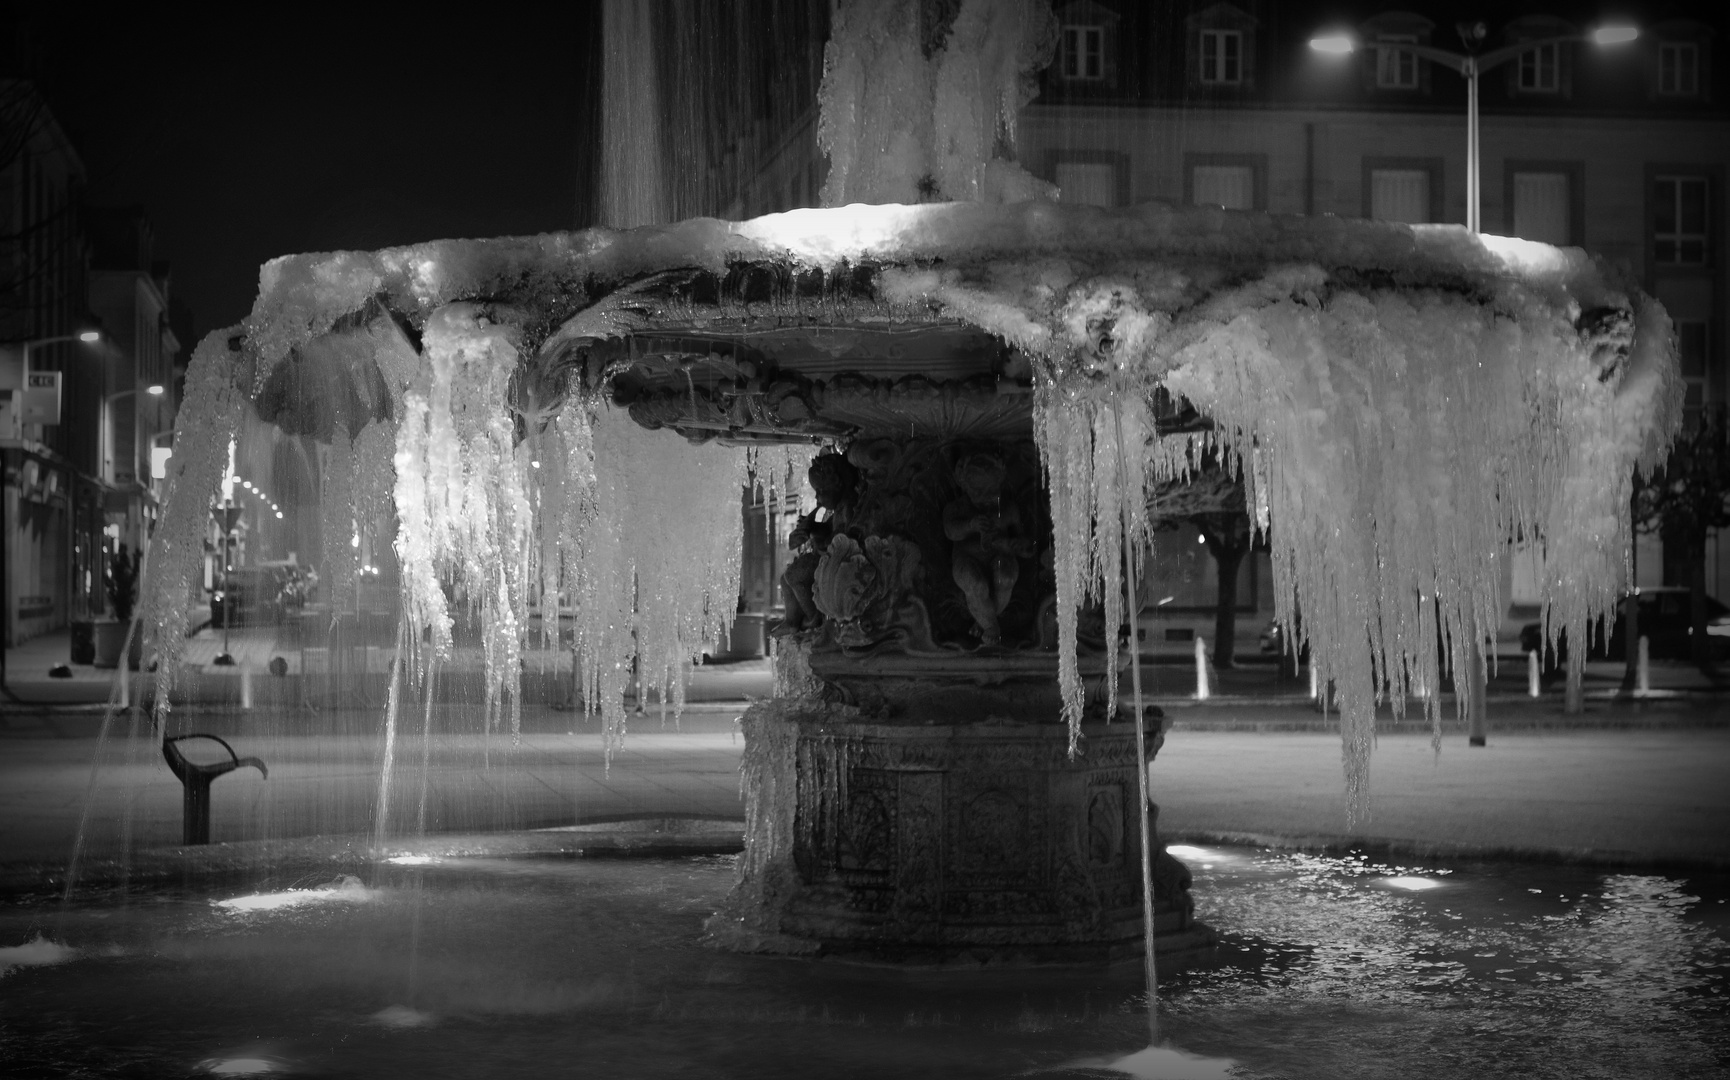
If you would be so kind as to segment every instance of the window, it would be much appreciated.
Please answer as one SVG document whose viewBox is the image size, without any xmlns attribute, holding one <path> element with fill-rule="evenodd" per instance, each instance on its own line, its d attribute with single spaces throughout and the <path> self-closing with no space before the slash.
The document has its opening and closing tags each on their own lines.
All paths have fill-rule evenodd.
<svg viewBox="0 0 1730 1080">
<path fill-rule="evenodd" d="M 1192 169 L 1192 204 L 1197 205 L 1211 205 L 1231 209 L 1249 210 L 1255 208 L 1254 187 L 1254 170 L 1249 166 L 1225 165 L 1198 165 Z"/>
<path fill-rule="evenodd" d="M 1520 91 L 1535 92 L 1556 92 L 1560 85 L 1559 44 L 1553 42 L 1528 49 L 1521 54 L 1519 60 L 1517 84 Z"/>
<path fill-rule="evenodd" d="M 1703 265 L 1708 261 L 1707 180 L 1700 176 L 1660 176 L 1655 179 L 1653 237 L 1655 263 L 1669 265 Z"/>
<path fill-rule="evenodd" d="M 1376 84 L 1378 88 L 1391 89 L 1415 89 L 1419 86 L 1418 70 L 1419 58 L 1414 52 L 1382 45 L 1377 48 L 1376 73 Z M 1381 36 L 1379 40 L 1386 43 L 1416 43 L 1416 36 L 1407 34 Z"/>
<path fill-rule="evenodd" d="M 1700 409 L 1704 406 L 1706 386 L 1707 335 L 1708 325 L 1704 320 L 1678 320 L 1674 324 L 1679 365 L 1685 386 L 1685 427 L 1697 422 Z"/>
<path fill-rule="evenodd" d="M 1061 72 L 1064 79 L 1079 80 L 1098 80 L 1104 77 L 1104 28 L 1100 26 L 1082 25 L 1070 25 L 1062 27 L 1062 59 Z"/>
<path fill-rule="evenodd" d="M 1512 232 L 1520 238 L 1562 246 L 1573 243 L 1571 220 L 1570 176 L 1563 172 L 1516 171 L 1512 180 Z"/>
<path fill-rule="evenodd" d="M 1690 42 L 1664 42 L 1659 45 L 1659 94 L 1671 96 L 1696 96 L 1699 91 L 1699 65 L 1697 44 Z"/>
<path fill-rule="evenodd" d="M 1117 166 L 1110 162 L 1092 162 L 1062 161 L 1055 166 L 1055 181 L 1060 190 L 1060 200 L 1065 203 L 1110 207 L 1118 205 Z"/>
<path fill-rule="evenodd" d="M 1238 85 L 1243 81 L 1242 66 L 1242 32 L 1231 30 L 1201 30 L 1200 82 L 1209 85 Z"/>
<path fill-rule="evenodd" d="M 1370 217 L 1376 220 L 1403 222 L 1410 224 L 1428 223 L 1431 219 L 1430 172 L 1422 169 L 1377 168 L 1370 171 Z"/>
</svg>

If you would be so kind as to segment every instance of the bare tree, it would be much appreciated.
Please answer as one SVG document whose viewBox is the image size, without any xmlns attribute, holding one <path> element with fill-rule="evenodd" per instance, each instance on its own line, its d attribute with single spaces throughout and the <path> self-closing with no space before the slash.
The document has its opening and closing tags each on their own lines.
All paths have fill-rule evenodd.
<svg viewBox="0 0 1730 1080">
<path fill-rule="evenodd" d="M 1707 542 L 1713 534 L 1730 526 L 1730 422 L 1723 404 L 1700 411 L 1697 422 L 1678 437 L 1665 464 L 1648 479 L 1636 479 L 1633 506 L 1635 527 L 1642 533 L 1660 535 L 1668 553 L 1680 554 L 1689 574 L 1692 661 L 1704 671 L 1717 678 L 1711 640 L 1706 634 L 1705 571 Z M 1635 642 L 1628 640 L 1627 648 L 1632 650 Z"/>
</svg>

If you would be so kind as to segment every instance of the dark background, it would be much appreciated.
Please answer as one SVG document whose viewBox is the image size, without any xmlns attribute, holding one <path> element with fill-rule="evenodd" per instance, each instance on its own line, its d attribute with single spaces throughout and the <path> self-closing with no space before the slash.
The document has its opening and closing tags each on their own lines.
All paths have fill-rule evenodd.
<svg viewBox="0 0 1730 1080">
<path fill-rule="evenodd" d="M 7 6 L 1 59 L 8 74 L 33 79 L 86 164 L 90 205 L 142 204 L 155 229 L 157 258 L 171 261 L 174 296 L 190 308 L 197 335 L 237 322 L 250 310 L 260 264 L 276 255 L 335 249 L 367 249 L 439 238 L 535 233 L 590 225 L 591 184 L 585 156 L 598 123 L 599 3 L 576 2 L 524 11 L 470 5 L 458 18 L 431 4 L 321 9 L 299 5 L 161 7 L 38 3 Z"/>
</svg>

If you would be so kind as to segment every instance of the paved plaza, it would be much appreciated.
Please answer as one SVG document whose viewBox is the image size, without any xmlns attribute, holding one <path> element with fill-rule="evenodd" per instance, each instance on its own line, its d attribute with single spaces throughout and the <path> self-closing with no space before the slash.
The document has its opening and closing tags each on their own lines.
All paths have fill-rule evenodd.
<svg viewBox="0 0 1730 1080">
<path fill-rule="evenodd" d="M 1316 711 L 1303 685 L 1264 663 L 1227 672 L 1215 698 L 1196 702 L 1191 668 L 1156 662 L 1148 671 L 1149 694 L 1169 714 L 1171 730 L 1154 770 L 1163 834 L 1172 839 L 1346 846 L 1397 853 L 1554 859 L 1730 872 L 1730 703 L 1689 668 L 1656 668 L 1652 694 L 1618 695 L 1619 668 L 1605 664 L 1590 671 L 1586 712 L 1565 716 L 1558 687 L 1528 698 L 1522 680 L 1505 671 L 1492 687 L 1489 746 L 1472 748 L 1445 700 L 1442 749 L 1436 754 L 1421 716 L 1384 717 L 1372 763 L 1369 819 L 1347 826 L 1337 718 Z M 521 736 L 484 731 L 477 709 L 452 704 L 402 718 L 389 755 L 391 783 L 382 807 L 388 833 L 456 833 L 535 829 L 639 818 L 741 819 L 739 714 L 772 688 L 768 661 L 699 667 L 688 688 L 693 703 L 676 725 L 662 720 L 655 701 L 631 716 L 626 743 L 607 760 L 599 720 L 571 707 L 568 672 L 552 671 L 524 711 Z M 181 790 L 139 714 L 94 704 L 115 695 L 114 673 L 75 668 L 72 680 L 44 677 L 57 643 L 39 641 L 8 654 L 8 687 L 18 696 L 0 712 L 0 866 L 49 868 L 67 859 L 81 835 L 87 854 L 106 858 L 180 843 Z M 310 692 L 316 684 L 268 674 L 268 661 L 282 647 L 268 632 L 235 633 L 226 645 L 242 664 L 213 667 L 216 643 L 207 633 L 189 643 L 188 700 L 176 709 L 171 730 L 213 733 L 267 764 L 268 778 L 246 768 L 218 779 L 212 788 L 211 839 L 216 843 L 370 834 L 376 827 L 387 754 L 381 710 L 346 708 Z M 383 683 L 355 691 L 382 699 Z"/>
</svg>

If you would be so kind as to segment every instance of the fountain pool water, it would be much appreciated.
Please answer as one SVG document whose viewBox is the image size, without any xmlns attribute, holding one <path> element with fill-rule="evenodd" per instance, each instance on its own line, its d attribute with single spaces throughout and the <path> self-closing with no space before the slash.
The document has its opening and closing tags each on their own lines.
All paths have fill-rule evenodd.
<svg viewBox="0 0 1730 1080">
<path fill-rule="evenodd" d="M 732 856 L 663 859 L 455 859 L 375 866 L 339 886 L 288 893 L 295 905 L 260 901 L 285 889 L 139 889 L 13 904 L 0 913 L 0 941 L 28 941 L 37 933 L 72 952 L 1 950 L 0 1051 L 9 1076 L 104 1077 L 271 1074 L 342 1077 L 543 1075 L 805 1077 L 1087 1076 L 1146 1042 L 1139 968 L 995 968 L 938 972 L 744 955 L 701 947 L 702 924 L 733 880 Z M 1730 1069 L 1730 881 L 1565 867 L 1464 864 L 1381 865 L 1359 856 L 1331 857 L 1226 847 L 1177 849 L 1195 871 L 1202 916 L 1225 935 L 1213 961 L 1164 978 L 1165 1030 L 1188 1051 L 1236 1057 L 1246 1077 L 1709 1077 Z"/>
</svg>

